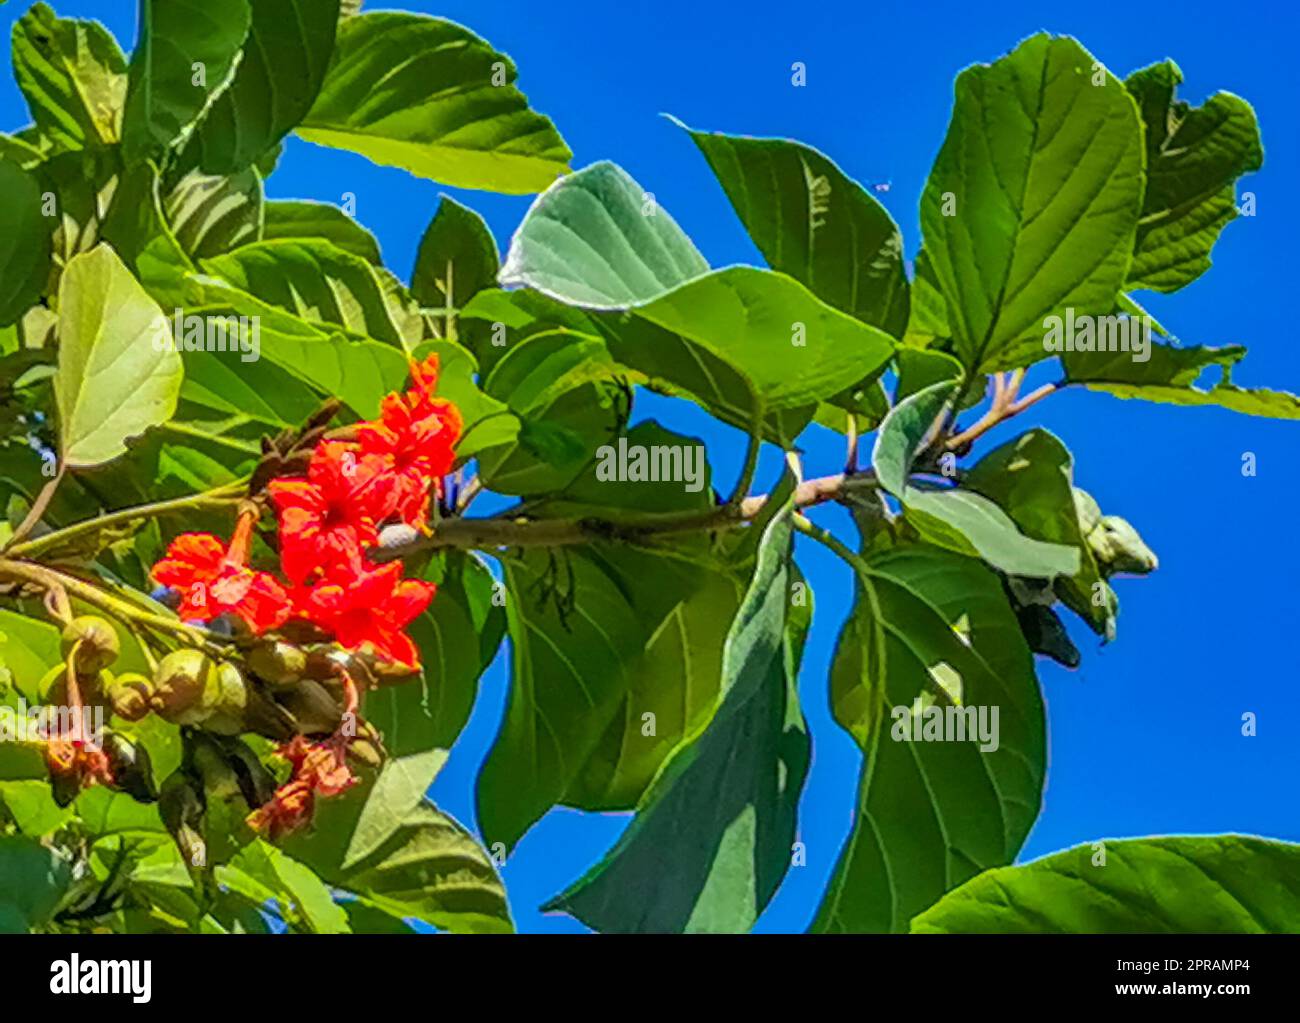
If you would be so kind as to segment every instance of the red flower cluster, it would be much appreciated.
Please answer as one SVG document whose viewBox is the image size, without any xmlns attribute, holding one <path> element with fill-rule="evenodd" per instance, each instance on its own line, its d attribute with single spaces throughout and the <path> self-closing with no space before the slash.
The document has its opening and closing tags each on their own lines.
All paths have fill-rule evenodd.
<svg viewBox="0 0 1300 1023">
<path fill-rule="evenodd" d="M 404 393 L 389 394 L 383 401 L 379 420 L 357 424 L 354 442 L 323 440 L 314 450 L 305 479 L 275 478 L 266 489 L 278 512 L 281 567 L 289 585 L 247 565 L 255 512 L 241 514 L 229 547 L 210 534 L 185 534 L 175 539 L 153 573 L 157 582 L 181 592 L 179 612 L 182 619 L 208 621 L 227 613 L 241 619 L 255 634 L 280 627 L 291 617 L 302 617 L 331 633 L 347 650 L 366 648 L 384 658 L 418 667 L 418 650 L 402 629 L 426 608 L 436 589 L 431 583 L 403 578 L 400 562 L 375 567 L 366 557 L 384 524 L 400 522 L 427 533 L 429 493 L 439 494 L 442 479 L 451 469 L 463 422 L 453 403 L 435 397 L 439 362 L 434 355 L 422 364 L 412 364 L 412 387 Z"/>
<path fill-rule="evenodd" d="M 270 801 L 250 814 L 247 820 L 249 827 L 274 841 L 304 825 L 312 818 L 316 794 L 327 798 L 342 793 L 359 781 L 346 765 L 338 744 L 313 743 L 300 736 L 296 736 L 278 750 L 278 755 L 288 760 L 292 768 L 289 780 L 278 788 Z"/>
</svg>

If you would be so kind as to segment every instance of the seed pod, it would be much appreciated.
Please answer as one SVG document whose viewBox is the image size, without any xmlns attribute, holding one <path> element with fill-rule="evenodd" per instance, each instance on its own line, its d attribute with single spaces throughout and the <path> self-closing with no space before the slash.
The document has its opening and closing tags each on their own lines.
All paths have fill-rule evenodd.
<svg viewBox="0 0 1300 1023">
<path fill-rule="evenodd" d="M 202 790 L 192 777 L 183 771 L 176 771 L 165 780 L 160 789 L 158 799 L 160 816 L 175 841 L 185 861 L 193 867 L 206 867 L 206 844 L 203 837 L 204 818 L 206 806 Z"/>
<path fill-rule="evenodd" d="M 149 803 L 158 800 L 158 794 L 153 782 L 150 757 L 143 745 L 137 745 L 115 732 L 105 731 L 102 736 L 101 747 L 108 760 L 113 780 L 113 788 L 129 795 L 138 802 Z"/>
<path fill-rule="evenodd" d="M 270 641 L 255 646 L 247 655 L 247 663 L 250 671 L 269 685 L 272 689 L 291 688 L 303 677 L 307 667 L 307 654 L 300 647 L 280 641 Z"/>
<path fill-rule="evenodd" d="M 106 695 L 113 714 L 124 720 L 133 722 L 141 720 L 150 712 L 150 701 L 154 694 L 154 683 L 145 676 L 137 673 L 128 673 L 116 677 L 107 688 Z"/>
<path fill-rule="evenodd" d="M 237 666 L 230 662 L 219 662 L 211 668 L 205 691 L 204 701 L 207 712 L 202 722 L 206 728 L 223 735 L 237 735 L 244 730 L 245 713 L 250 699 L 248 683 Z"/>
<path fill-rule="evenodd" d="M 155 690 L 150 702 L 152 707 L 167 721 L 183 725 L 196 723 L 206 717 L 205 690 L 208 686 L 212 667 L 211 660 L 198 650 L 184 648 L 168 654 L 159 664 L 155 673 Z"/>
<path fill-rule="evenodd" d="M 93 675 L 113 664 L 117 659 L 120 652 L 120 641 L 114 628 L 103 618 L 91 615 L 75 617 L 64 629 L 62 635 L 62 648 L 64 657 L 75 656 L 74 668 L 80 674 Z"/>
</svg>

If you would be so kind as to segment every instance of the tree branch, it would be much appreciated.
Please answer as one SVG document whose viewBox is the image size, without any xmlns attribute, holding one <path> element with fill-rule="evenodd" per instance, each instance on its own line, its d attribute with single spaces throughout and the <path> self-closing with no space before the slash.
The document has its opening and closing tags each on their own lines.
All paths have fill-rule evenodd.
<svg viewBox="0 0 1300 1023">
<path fill-rule="evenodd" d="M 489 518 L 456 518 L 442 521 L 432 536 L 418 538 L 408 543 L 370 552 L 375 561 L 390 561 L 433 549 L 470 549 L 487 550 L 506 547 L 555 547 L 603 541 L 646 542 L 657 537 L 735 528 L 747 525 L 762 509 L 769 495 L 753 495 L 736 504 L 728 503 L 701 511 L 637 515 L 615 520 L 596 516 L 550 519 L 532 519 L 507 513 Z M 879 485 L 871 471 L 848 476 L 841 474 L 807 480 L 796 487 L 795 506 L 800 509 L 850 497 L 856 491 L 875 490 Z"/>
</svg>

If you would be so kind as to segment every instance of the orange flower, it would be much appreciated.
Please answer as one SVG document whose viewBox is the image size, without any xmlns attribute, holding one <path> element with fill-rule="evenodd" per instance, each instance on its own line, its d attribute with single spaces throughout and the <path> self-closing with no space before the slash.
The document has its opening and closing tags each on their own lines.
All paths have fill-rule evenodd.
<svg viewBox="0 0 1300 1023">
<path fill-rule="evenodd" d="M 357 570 L 363 548 L 377 542 L 376 525 L 384 513 L 383 464 L 378 457 L 362 453 L 353 445 L 335 441 L 320 443 L 313 454 L 306 480 L 275 479 L 266 488 L 278 510 L 282 566 L 286 575 L 293 583 L 301 583 L 318 569 L 328 572 L 337 569 Z"/>
<path fill-rule="evenodd" d="M 441 478 L 450 472 L 455 458 L 454 449 L 464 427 L 460 414 L 451 402 L 434 397 L 438 371 L 438 358 L 434 354 L 424 364 L 412 363 L 413 388 L 403 395 L 391 394 L 382 401 L 379 421 L 358 424 L 357 434 L 362 450 L 382 459 L 389 474 L 386 514 L 396 514 L 407 524 L 418 529 L 427 529 L 428 491 L 440 492 Z"/>
<path fill-rule="evenodd" d="M 290 780 L 280 787 L 269 802 L 251 813 L 246 820 L 251 829 L 266 835 L 273 841 L 303 826 L 312 819 L 316 795 L 328 798 L 340 794 L 359 781 L 344 762 L 341 746 L 312 742 L 299 735 L 278 749 L 278 755 L 289 761 L 292 769 Z"/>
<path fill-rule="evenodd" d="M 354 650 L 367 646 L 377 655 L 414 667 L 419 665 L 418 649 L 402 629 L 427 607 L 436 590 L 432 583 L 401 578 L 402 564 L 395 561 L 374 569 L 362 568 L 352 577 L 331 576 L 307 593 L 300 608 L 314 622 L 332 631 L 338 642 L 347 649 Z"/>
<path fill-rule="evenodd" d="M 154 566 L 153 577 L 159 584 L 174 588 L 182 594 L 178 614 L 184 620 L 209 621 L 229 612 L 241 619 L 257 634 L 278 627 L 288 618 L 291 610 L 288 596 L 283 586 L 269 573 L 251 570 L 246 564 L 255 514 L 249 513 L 240 517 L 228 548 L 212 533 L 184 533 L 172 541 L 163 559 Z"/>
</svg>

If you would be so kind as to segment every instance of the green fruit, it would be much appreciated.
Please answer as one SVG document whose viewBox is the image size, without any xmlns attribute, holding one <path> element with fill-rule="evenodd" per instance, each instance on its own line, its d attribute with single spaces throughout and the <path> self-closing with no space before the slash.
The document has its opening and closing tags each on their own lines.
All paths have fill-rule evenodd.
<svg viewBox="0 0 1300 1023">
<path fill-rule="evenodd" d="M 276 641 L 259 645 L 248 652 L 247 663 L 250 671 L 273 688 L 290 688 L 303 677 L 307 668 L 307 655 L 301 648 L 284 642 Z"/>
<path fill-rule="evenodd" d="M 113 664 L 118 658 L 120 651 L 120 641 L 114 628 L 103 618 L 91 615 L 75 617 L 62 631 L 62 651 L 65 658 L 74 657 L 74 667 L 78 674 L 94 675 Z"/>
<path fill-rule="evenodd" d="M 210 700 L 207 717 L 203 723 L 206 728 L 223 735 L 237 735 L 244 731 L 245 712 L 251 697 L 249 684 L 237 666 L 229 662 L 222 662 L 215 665 L 210 675 L 205 699 Z"/>
<path fill-rule="evenodd" d="M 211 701 L 205 697 L 213 671 L 213 663 L 207 656 L 195 649 L 183 648 L 167 655 L 159 664 L 155 673 L 154 692 L 149 703 L 167 721 L 177 724 L 196 724 L 204 718 Z"/>
<path fill-rule="evenodd" d="M 135 722 L 143 719 L 150 712 L 150 701 L 155 692 L 153 681 L 139 673 L 127 673 L 117 677 L 106 689 L 106 695 L 113 714 L 124 720 Z"/>
</svg>

